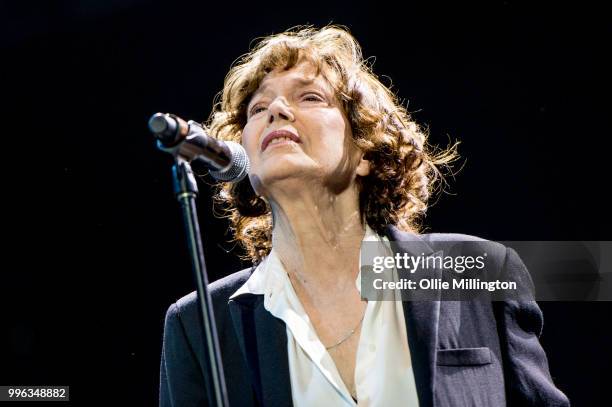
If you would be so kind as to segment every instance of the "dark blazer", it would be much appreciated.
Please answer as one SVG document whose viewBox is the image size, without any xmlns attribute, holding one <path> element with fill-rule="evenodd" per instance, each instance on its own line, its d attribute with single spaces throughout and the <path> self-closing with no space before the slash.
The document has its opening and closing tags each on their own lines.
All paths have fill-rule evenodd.
<svg viewBox="0 0 612 407">
<path fill-rule="evenodd" d="M 550 374 L 545 353 L 538 340 L 543 324 L 542 314 L 535 301 L 509 301 L 403 301 L 409 345 L 420 406 L 570 406 L 567 397 L 555 387 Z M 231 406 L 292 406 L 287 350 L 286 326 L 283 321 L 274 317 L 264 308 L 262 295 L 245 294 L 228 301 L 230 297 L 249 277 L 253 269 L 246 269 L 210 284 L 229 399 Z M 196 296 L 195 291 L 170 306 L 166 315 L 161 363 L 160 406 L 207 406 L 202 366 L 205 362 L 203 336 Z M 397 251 L 414 252 L 415 244 L 419 253 L 431 254 L 438 251 L 445 242 L 477 239 L 471 236 L 454 234 L 431 234 L 417 235 L 403 232 L 389 225 L 386 232 L 389 239 L 398 243 Z M 488 253 L 488 265 L 492 259 L 499 271 L 527 284 L 531 281 L 522 262 L 514 250 L 498 244 L 495 253 Z"/>
</svg>

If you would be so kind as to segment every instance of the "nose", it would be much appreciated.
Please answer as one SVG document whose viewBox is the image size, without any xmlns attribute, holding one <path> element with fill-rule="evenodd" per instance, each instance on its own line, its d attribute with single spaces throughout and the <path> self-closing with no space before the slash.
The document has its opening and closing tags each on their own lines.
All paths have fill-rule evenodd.
<svg viewBox="0 0 612 407">
<path fill-rule="evenodd" d="M 279 97 L 274 100 L 268 107 L 269 113 L 269 123 L 273 123 L 276 119 L 277 120 L 283 119 L 289 121 L 294 121 L 294 116 L 293 112 L 291 108 L 284 98 Z"/>
</svg>

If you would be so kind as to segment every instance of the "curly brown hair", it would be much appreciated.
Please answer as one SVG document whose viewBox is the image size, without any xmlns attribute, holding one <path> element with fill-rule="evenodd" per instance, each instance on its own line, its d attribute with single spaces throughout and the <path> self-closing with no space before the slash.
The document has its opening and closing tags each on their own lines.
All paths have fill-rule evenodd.
<svg viewBox="0 0 612 407">
<path fill-rule="evenodd" d="M 247 122 L 247 104 L 267 73 L 277 69 L 289 70 L 303 61 L 309 61 L 333 88 L 351 125 L 354 143 L 364 152 L 364 159 L 369 160 L 371 169 L 369 175 L 358 178 L 360 212 L 363 220 L 379 234 L 383 234 L 386 225 L 392 224 L 405 231 L 419 233 L 421 226 L 420 219 L 425 212 L 436 181 L 441 179 L 440 165 L 446 167 L 457 158 L 457 143 L 443 150 L 435 149 L 427 143 L 428 133 L 412 120 L 406 108 L 401 105 L 396 95 L 378 79 L 362 55 L 361 47 L 345 26 L 329 25 L 319 29 L 308 26 L 299 26 L 282 33 L 262 38 L 251 51 L 235 61 L 225 79 L 220 102 L 216 102 L 212 113 L 205 127 L 211 136 L 224 140 L 241 141 L 241 133 Z M 240 242 L 253 262 L 258 263 L 271 250 L 272 224 L 271 210 L 267 202 L 255 193 L 248 178 L 236 184 L 219 184 L 216 199 L 230 219 L 234 239 Z"/>
</svg>

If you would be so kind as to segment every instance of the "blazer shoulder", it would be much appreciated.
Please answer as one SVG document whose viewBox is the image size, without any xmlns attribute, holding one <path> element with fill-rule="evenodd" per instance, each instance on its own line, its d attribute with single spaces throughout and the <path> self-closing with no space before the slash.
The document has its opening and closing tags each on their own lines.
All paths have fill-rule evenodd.
<svg viewBox="0 0 612 407">
<path fill-rule="evenodd" d="M 503 262 L 507 255 L 508 249 L 504 244 L 479 237 L 473 235 L 457 233 L 416 233 L 403 231 L 393 225 L 386 225 L 386 234 L 390 241 L 409 245 L 413 245 L 412 249 L 419 253 L 422 249 L 425 252 L 447 251 L 451 250 L 455 251 L 459 250 L 465 253 L 470 253 L 487 252 L 489 256 L 497 262 Z"/>
<path fill-rule="evenodd" d="M 489 242 L 504 247 L 503 245 L 493 241 L 472 235 L 459 233 L 417 233 L 404 231 L 393 225 L 386 225 L 385 232 L 386 236 L 392 241 L 405 242 L 424 242 L 430 244 L 449 242 Z"/>
<path fill-rule="evenodd" d="M 217 308 L 224 305 L 229 301 L 229 297 L 243 285 L 248 279 L 252 273 L 253 268 L 251 267 L 239 271 L 222 278 L 213 282 L 208 285 L 209 292 L 213 302 L 213 306 Z M 197 293 L 195 290 L 190 293 L 182 297 L 176 301 L 176 311 L 180 313 L 194 311 L 197 309 Z"/>
<path fill-rule="evenodd" d="M 424 239 L 431 242 L 441 242 L 448 241 L 457 242 L 461 241 L 478 242 L 489 242 L 491 241 L 477 236 L 467 234 L 455 233 L 426 233 L 419 235 Z"/>
<path fill-rule="evenodd" d="M 426 233 L 418 236 L 428 244 L 433 251 L 446 251 L 468 255 L 478 256 L 486 253 L 488 260 L 489 267 L 494 270 L 501 269 L 507 261 L 509 252 L 511 249 L 502 243 L 490 240 L 477 236 L 467 234 L 455 233 Z"/>
</svg>

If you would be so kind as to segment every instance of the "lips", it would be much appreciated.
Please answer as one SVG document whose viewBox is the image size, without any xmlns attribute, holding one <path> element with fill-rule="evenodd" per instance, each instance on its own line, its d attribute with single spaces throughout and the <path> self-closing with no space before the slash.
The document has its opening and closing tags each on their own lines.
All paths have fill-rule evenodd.
<svg viewBox="0 0 612 407">
<path fill-rule="evenodd" d="M 287 130 L 275 130 L 265 136 L 262 142 L 261 147 L 262 153 L 274 139 L 281 138 L 285 137 L 296 143 L 301 143 L 300 138 L 294 133 Z"/>
</svg>

